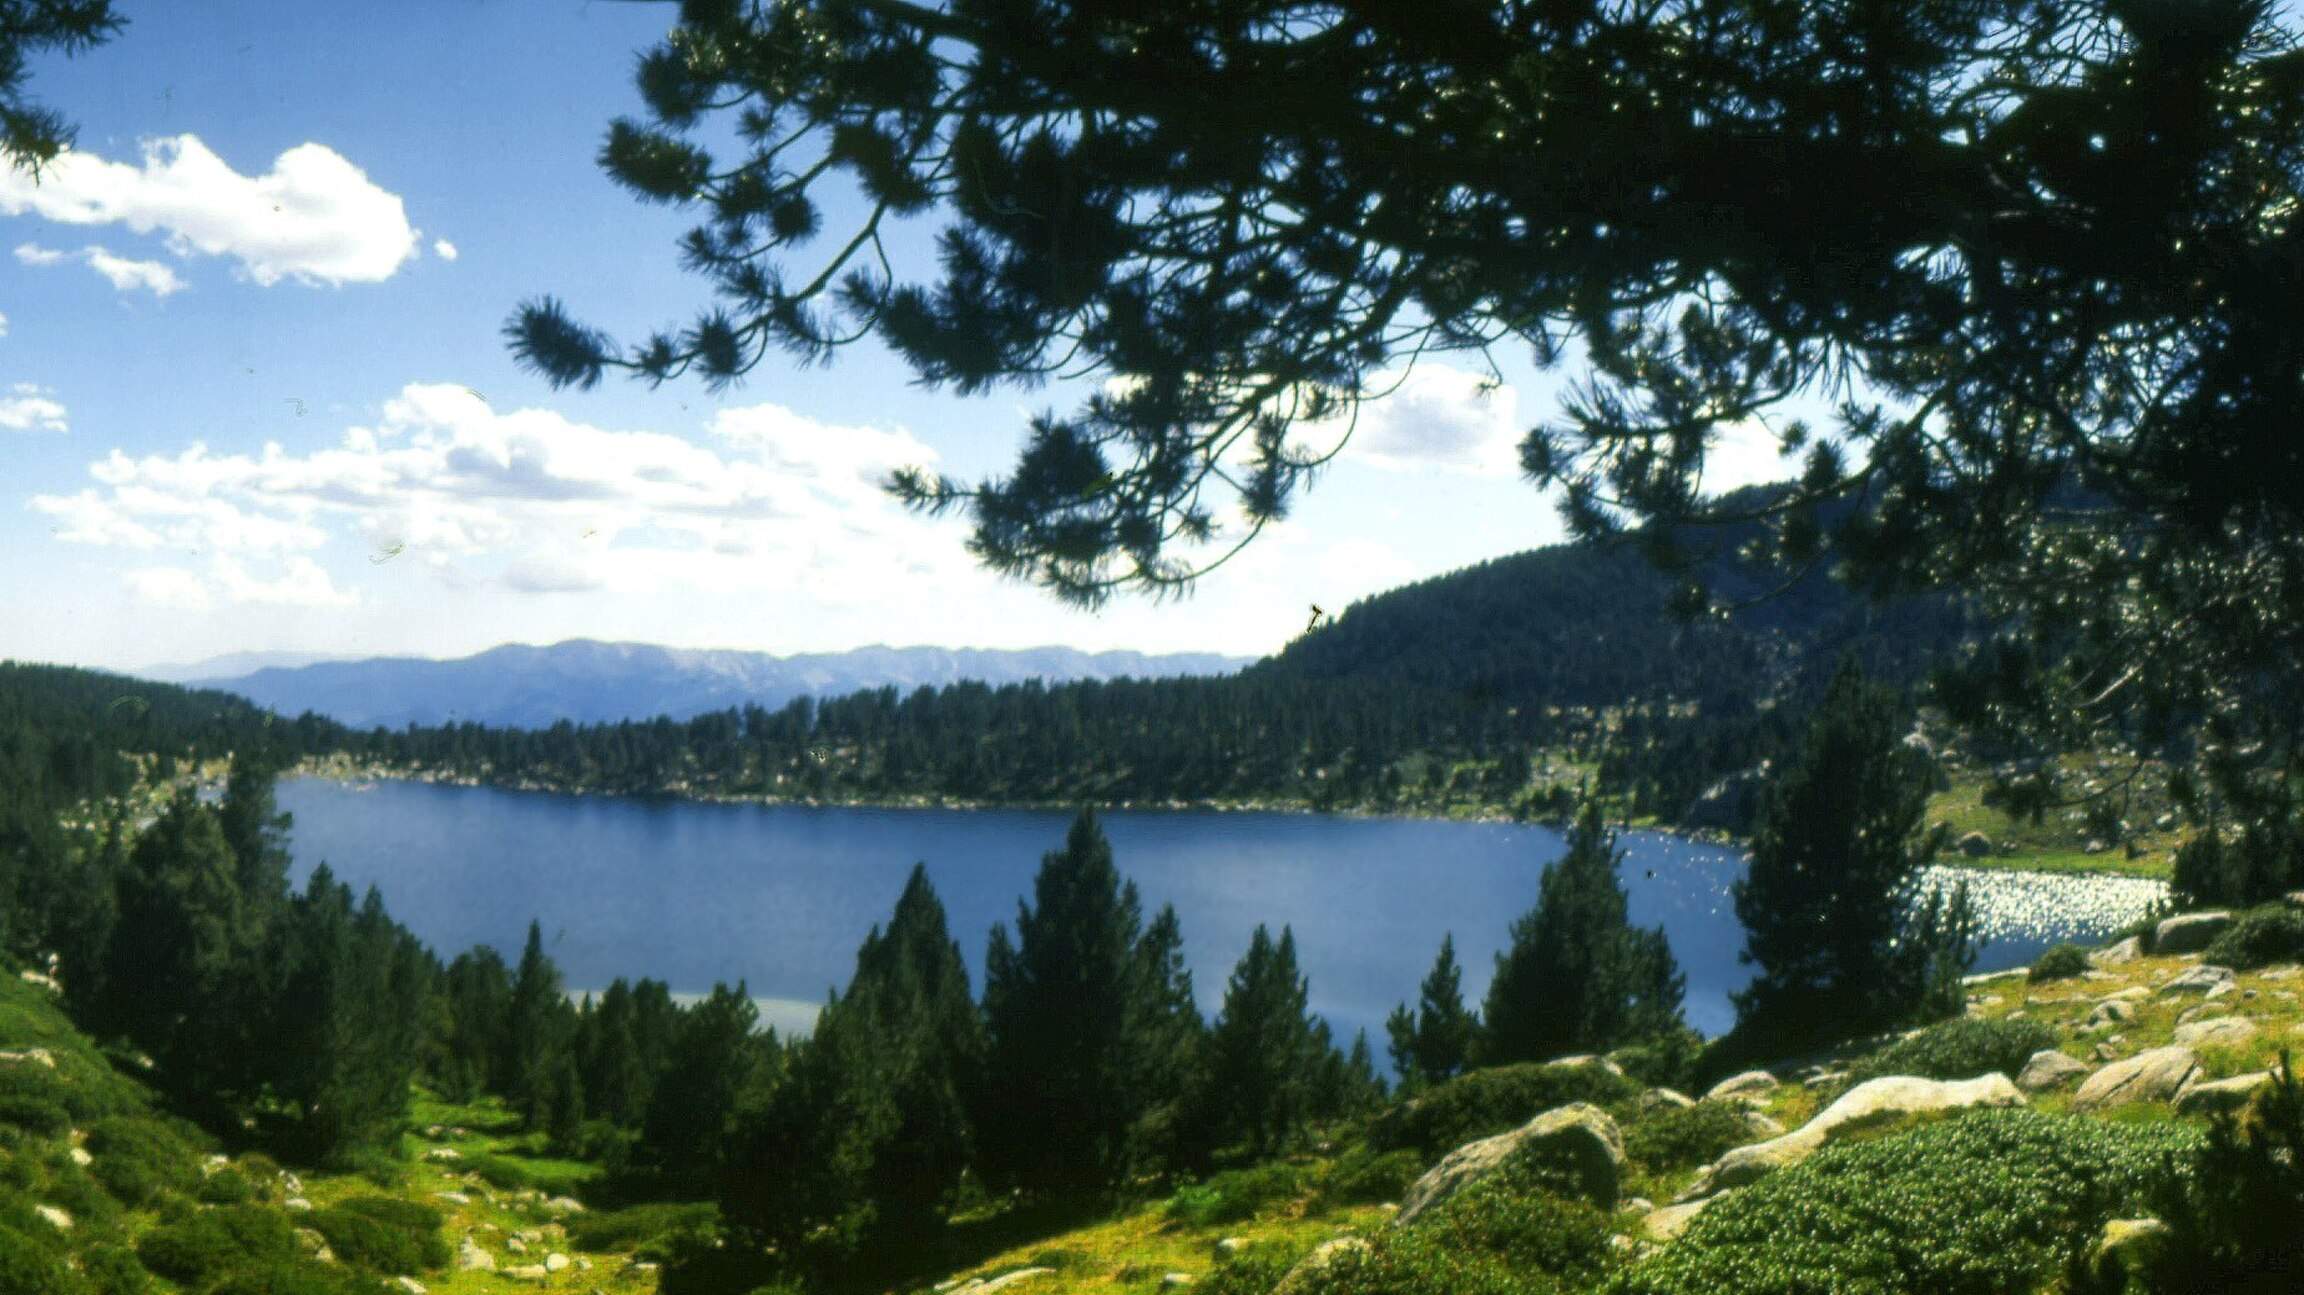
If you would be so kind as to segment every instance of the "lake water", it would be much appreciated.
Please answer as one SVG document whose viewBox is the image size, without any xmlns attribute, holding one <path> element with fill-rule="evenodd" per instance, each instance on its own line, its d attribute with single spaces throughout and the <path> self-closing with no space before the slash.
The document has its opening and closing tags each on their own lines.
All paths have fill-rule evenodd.
<svg viewBox="0 0 2304 1295">
<path fill-rule="evenodd" d="M 913 862 L 925 861 L 979 988 L 985 937 L 994 921 L 1011 921 L 1043 854 L 1060 847 L 1071 815 L 1050 811 L 775 807 L 569 796 L 393 782 L 359 785 L 303 778 L 281 784 L 280 805 L 293 814 L 297 881 L 321 860 L 355 888 L 378 885 L 395 915 L 445 956 L 484 942 L 515 958 L 533 916 L 572 988 L 598 988 L 618 976 L 660 978 L 682 993 L 744 979 L 775 1023 L 803 1029 L 828 989 L 845 982 L 859 941 L 887 916 Z M 1513 919 L 1533 904 L 1541 868 L 1564 851 L 1561 834 L 1539 826 L 1295 814 L 1131 811 L 1103 816 L 1121 872 L 1139 885 L 1148 915 L 1164 902 L 1177 907 L 1200 1002 L 1211 1015 L 1255 925 L 1293 926 L 1313 1005 L 1346 1041 L 1361 1027 L 1382 1056 L 1382 1020 L 1396 1002 L 1413 998 L 1445 932 L 1455 935 L 1468 1000 L 1477 1006 Z M 1622 873 L 1635 922 L 1663 926 L 1687 979 L 1687 1019 L 1709 1035 L 1733 1023 L 1728 995 L 1747 981 L 1729 889 L 1744 867 L 1739 852 L 1655 833 L 1626 833 Z M 2101 936 L 2126 924 L 2161 892 L 2157 882 L 1972 872 L 1990 935 L 1978 970 L 2020 965 L 2058 939 Z"/>
</svg>

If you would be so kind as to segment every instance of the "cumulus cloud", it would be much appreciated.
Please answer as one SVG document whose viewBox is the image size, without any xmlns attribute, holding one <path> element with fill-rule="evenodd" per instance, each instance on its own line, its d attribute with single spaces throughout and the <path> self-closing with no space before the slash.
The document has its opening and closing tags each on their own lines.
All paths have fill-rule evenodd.
<svg viewBox="0 0 2304 1295">
<path fill-rule="evenodd" d="M 103 247 L 91 245 L 84 253 L 87 263 L 116 289 L 122 291 L 145 290 L 164 297 L 182 289 L 185 285 L 170 267 L 161 262 L 137 260 L 115 256 Z"/>
<path fill-rule="evenodd" d="M 342 597 L 322 564 L 331 554 L 370 580 L 396 579 L 405 567 L 465 586 L 485 582 L 518 594 L 684 589 L 715 593 L 791 591 L 834 602 L 868 597 L 893 572 L 968 572 L 961 547 L 889 499 L 879 486 L 894 467 L 933 462 L 932 449 L 900 430 L 828 425 L 771 405 L 723 410 L 700 441 L 653 431 L 616 431 L 580 424 L 546 409 L 493 410 L 468 387 L 414 383 L 387 402 L 375 424 L 348 428 L 337 445 L 295 454 L 271 443 L 255 454 L 216 454 L 198 443 L 172 456 L 111 454 L 90 466 L 94 487 L 31 500 L 64 541 L 119 549 L 207 554 L 215 565 L 190 575 L 211 601 L 325 604 Z M 186 575 L 134 577 L 147 598 L 185 599 Z"/>
<path fill-rule="evenodd" d="M 147 141 L 139 166 L 106 160 L 88 152 L 68 152 L 48 166 L 37 186 L 22 169 L 0 170 L 0 213 L 37 215 L 67 225 L 123 225 L 138 233 L 161 232 L 179 257 L 196 253 L 234 258 L 250 278 L 265 286 L 287 279 L 326 285 L 382 281 L 418 252 L 418 233 L 409 223 L 401 198 L 373 183 L 357 166 L 324 145 L 306 142 L 280 154 L 264 174 L 249 176 L 235 171 L 194 135 Z"/>
<path fill-rule="evenodd" d="M 432 245 L 434 254 L 444 261 L 453 262 L 458 259 L 459 251 L 455 244 L 446 239 L 436 239 Z"/>
<path fill-rule="evenodd" d="M 37 267 L 53 266 L 71 258 L 87 264 L 119 291 L 145 290 L 163 298 L 187 286 L 171 267 L 161 262 L 120 257 L 101 245 L 90 245 L 74 254 L 25 242 L 14 249 L 15 257 L 24 264 Z"/>
<path fill-rule="evenodd" d="M 55 399 L 51 390 L 34 383 L 16 383 L 0 396 L 0 429 L 23 432 L 65 432 L 69 430 L 67 408 Z"/>
<path fill-rule="evenodd" d="M 1749 419 L 1717 429 L 1707 447 L 1703 484 L 1706 494 L 1721 494 L 1749 485 L 1782 481 L 1797 475 L 1801 468 L 1801 460 L 1782 456 L 1780 437 L 1759 419 Z"/>
<path fill-rule="evenodd" d="M 1370 465 L 1397 471 L 1442 471 L 1509 477 L 1518 471 L 1517 446 L 1526 429 L 1520 422 L 1518 392 L 1509 384 L 1491 384 L 1483 375 L 1429 361 L 1406 373 L 1379 374 L 1367 388 L 1382 395 L 1361 405 L 1347 454 Z M 1314 430 L 1305 439 L 1317 446 L 1320 434 Z"/>
</svg>

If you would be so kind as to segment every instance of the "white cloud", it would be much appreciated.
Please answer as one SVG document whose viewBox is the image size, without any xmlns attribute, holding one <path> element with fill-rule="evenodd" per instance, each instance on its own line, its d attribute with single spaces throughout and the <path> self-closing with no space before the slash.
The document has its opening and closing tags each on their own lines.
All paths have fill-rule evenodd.
<svg viewBox="0 0 2304 1295">
<path fill-rule="evenodd" d="M 163 297 L 181 290 L 186 286 L 170 267 L 161 262 L 133 260 L 116 256 L 100 246 L 91 246 L 83 252 L 88 264 L 107 280 L 116 289 L 124 292 L 143 289 Z"/>
<path fill-rule="evenodd" d="M 1482 375 L 1429 361 L 1406 373 L 1379 374 L 1368 385 L 1369 392 L 1384 393 L 1361 404 L 1346 455 L 1365 463 L 1393 471 L 1447 471 L 1490 476 L 1511 476 L 1518 472 L 1517 447 L 1526 430 L 1519 420 L 1517 390 L 1508 383 L 1491 385 Z M 1303 438 L 1312 446 L 1321 447 L 1323 427 L 1307 428 Z M 1341 433 L 1342 419 L 1324 429 Z"/>
<path fill-rule="evenodd" d="M 459 251 L 455 244 L 445 239 L 436 239 L 432 245 L 435 255 L 444 261 L 453 262 L 458 259 Z"/>
<path fill-rule="evenodd" d="M 768 404 L 721 411 L 704 442 L 652 431 L 611 431 L 574 422 L 548 409 L 496 412 L 462 386 L 413 384 L 386 403 L 375 425 L 350 427 L 336 446 L 294 454 L 273 443 L 254 454 L 216 454 L 198 443 L 174 455 L 133 457 L 117 451 L 90 465 L 95 487 L 31 500 L 61 540 L 104 547 L 201 554 L 216 564 L 198 578 L 203 594 L 218 602 L 329 605 L 346 597 L 327 577 L 331 556 L 362 580 L 400 580 L 404 568 L 466 587 L 485 582 L 517 593 L 792 592 L 836 603 L 871 598 L 894 575 L 961 578 L 974 569 L 950 532 L 905 511 L 879 488 L 892 468 L 934 461 L 935 452 L 903 431 L 828 425 Z M 164 596 L 182 598 L 183 578 L 168 576 Z"/>
<path fill-rule="evenodd" d="M 16 383 L 0 396 L 0 430 L 64 433 L 69 430 L 67 408 L 55 399 L 51 390 L 32 383 Z"/>
<path fill-rule="evenodd" d="M 253 280 L 267 286 L 287 277 L 315 285 L 382 281 L 417 253 L 418 239 L 400 197 L 377 186 L 355 165 L 322 144 L 304 143 L 281 153 L 262 176 L 238 174 L 195 136 L 187 134 L 145 143 L 140 167 L 69 151 L 47 167 L 37 186 L 22 169 L 0 170 L 0 213 L 30 213 L 61 223 L 84 225 L 121 224 L 138 233 L 162 232 L 178 256 L 199 253 L 234 257 Z"/>
<path fill-rule="evenodd" d="M 30 242 L 17 245 L 13 254 L 20 262 L 29 266 L 43 267 L 57 264 L 66 258 L 67 253 L 59 250 L 46 248 Z"/>
<path fill-rule="evenodd" d="M 182 610 L 205 610 L 213 603 L 206 582 L 194 571 L 178 567 L 147 567 L 130 570 L 125 576 L 126 582 L 140 599 L 157 606 Z"/>
<path fill-rule="evenodd" d="M 0 313 L 0 337 L 5 337 L 8 333 L 8 318 L 4 313 Z"/>
<path fill-rule="evenodd" d="M 1758 419 L 1749 419 L 1716 429 L 1706 451 L 1703 485 L 1706 494 L 1723 494 L 1745 486 L 1781 481 L 1799 475 L 1801 460 L 1782 457 L 1780 437 Z"/>
</svg>

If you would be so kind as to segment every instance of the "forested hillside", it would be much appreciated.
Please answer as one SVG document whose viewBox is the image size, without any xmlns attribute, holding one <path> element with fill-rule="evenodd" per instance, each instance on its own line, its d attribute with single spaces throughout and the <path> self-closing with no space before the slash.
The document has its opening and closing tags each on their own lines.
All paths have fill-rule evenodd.
<svg viewBox="0 0 2304 1295">
<path fill-rule="evenodd" d="M 521 729 L 467 723 L 375 732 L 347 739 L 346 754 L 372 765 L 510 785 L 634 792 L 856 800 L 1099 803 L 1248 802 L 1400 811 L 1558 813 L 1577 784 L 1596 783 L 1634 816 L 1676 821 L 1707 788 L 1782 751 L 1836 662 L 1854 654 L 1875 678 L 1912 685 L 1971 630 L 1966 614 L 1945 598 L 1877 604 L 1815 570 L 1786 585 L 1736 556 L 1750 535 L 1732 528 L 1679 539 L 1680 564 L 1668 575 L 1644 543 L 1569 544 L 1504 558 L 1366 599 L 1238 676 L 877 689 L 775 709 L 749 705 L 675 719 Z M 1725 617 L 1691 621 L 1670 615 L 1676 589 L 1696 580 L 1741 606 Z"/>
</svg>

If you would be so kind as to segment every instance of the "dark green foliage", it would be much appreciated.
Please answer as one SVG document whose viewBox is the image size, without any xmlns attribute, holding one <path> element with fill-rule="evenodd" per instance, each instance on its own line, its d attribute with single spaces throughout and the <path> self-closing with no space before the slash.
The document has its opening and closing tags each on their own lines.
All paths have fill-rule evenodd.
<svg viewBox="0 0 2304 1295">
<path fill-rule="evenodd" d="M 2088 950 L 2078 945 L 2067 942 L 2057 944 L 2042 952 L 2034 961 L 2028 971 L 2028 982 L 2037 983 L 2078 977 L 2089 969 Z"/>
<path fill-rule="evenodd" d="M 1753 983 L 1737 994 L 1738 1036 L 1763 1051 L 1854 1037 L 1899 1025 L 1931 1008 L 1957 1007 L 1957 980 L 1965 970 L 1973 923 L 1938 899 L 1914 894 L 1914 879 L 1931 852 L 1918 835 L 1929 783 L 1911 748 L 1903 745 L 1903 713 L 1891 696 L 1872 688 L 1850 664 L 1834 680 L 1795 762 L 1769 784 L 1746 876 L 1735 885 L 1735 910 L 1747 933 L 1742 959 L 1758 969 Z"/>
<path fill-rule="evenodd" d="M 1431 1090 L 1414 1101 L 1393 1108 L 1369 1128 L 1369 1143 L 1380 1150 L 1412 1148 L 1429 1162 L 1470 1141 L 1515 1128 L 1547 1110 L 1576 1101 L 1605 1106 L 1636 1096 L 1639 1085 L 1598 1065 L 1552 1065 L 1533 1063 L 1478 1069 Z"/>
<path fill-rule="evenodd" d="M 300 1252 L 293 1225 L 285 1213 L 263 1206 L 237 1205 L 196 1212 L 178 1222 L 167 1223 L 147 1231 L 137 1242 L 137 1255 L 150 1271 L 186 1287 L 199 1287 L 235 1270 L 263 1268 L 296 1260 Z"/>
<path fill-rule="evenodd" d="M 291 1103 L 298 1116 L 292 1138 L 296 1151 L 314 1161 L 340 1163 L 397 1135 L 429 1024 L 424 1011 L 432 990 L 433 962 L 415 938 L 390 918 L 374 888 L 355 910 L 351 894 L 323 865 L 316 869 L 282 925 L 282 989 L 271 1016 L 274 1091 Z"/>
<path fill-rule="evenodd" d="M 1423 1157 L 1410 1148 L 1380 1153 L 1365 1145 L 1356 1145 L 1337 1160 L 1320 1186 L 1319 1197 L 1324 1206 L 1341 1206 L 1397 1202 L 1424 1171 Z"/>
<path fill-rule="evenodd" d="M 2219 1117 L 2186 1173 L 2167 1173 L 2154 1194 L 2158 1215 L 2171 1225 L 2171 1236 L 2151 1255 L 2146 1284 L 2149 1290 L 2170 1293 L 2205 1290 L 2264 1295 L 2295 1290 L 2297 1274 L 2304 1269 L 2304 1230 L 2296 1225 L 2304 1215 L 2304 1085 L 2298 1084 L 2285 1049 L 2273 1084 L 2258 1094 L 2240 1118 Z"/>
<path fill-rule="evenodd" d="M 1632 1079 L 1645 1087 L 1691 1088 L 1704 1051 L 1704 1037 L 1684 1027 L 1618 1049 L 1607 1055 Z"/>
<path fill-rule="evenodd" d="M 88 1288 L 78 1274 L 74 1273 L 62 1255 L 34 1240 L 38 1232 L 0 1226 L 0 1295 L 79 1295 Z"/>
<path fill-rule="evenodd" d="M 2014 1078 L 2034 1053 L 2056 1046 L 2059 1037 L 2057 1029 L 2040 1021 L 1963 1017 L 1937 1023 L 1862 1058 L 1849 1069 L 1850 1083 L 1887 1075 L 1911 1075 L 1936 1079 L 1967 1079 L 1995 1071 Z"/>
<path fill-rule="evenodd" d="M 1309 1103 L 1310 1116 L 1315 1123 L 1327 1124 L 1342 1120 L 1356 1120 L 1380 1110 L 1388 1094 L 1386 1085 L 1375 1069 L 1365 1030 L 1357 1031 L 1350 1050 L 1336 1048 L 1331 1029 L 1324 1019 L 1315 1019 L 1312 1044 L 1315 1056 Z"/>
<path fill-rule="evenodd" d="M 1626 1156 L 1650 1173 L 1660 1174 L 1710 1163 L 1727 1150 L 1756 1141 L 1748 1110 L 1738 1102 L 1704 1101 L 1685 1107 L 1667 1106 L 1642 1115 L 1627 1125 L 1624 1134 Z"/>
<path fill-rule="evenodd" d="M 51 1137 L 62 1136 L 72 1126 L 72 1116 L 61 1105 L 36 1097 L 0 1093 L 0 1124 L 9 1124 L 36 1135 Z"/>
<path fill-rule="evenodd" d="M 83 1277 L 98 1295 L 148 1295 L 154 1288 L 150 1274 L 137 1259 L 133 1251 L 121 1245 L 98 1243 L 82 1250 L 79 1255 Z"/>
<path fill-rule="evenodd" d="M 2270 902 L 2304 881 L 2304 829 L 2300 829 L 2290 810 L 2245 824 L 2229 838 L 2212 822 L 2177 850 L 2169 885 L 2170 897 L 2178 908 L 2239 907 Z"/>
<path fill-rule="evenodd" d="M 451 1249 L 441 1233 L 441 1213 L 417 1202 L 381 1197 L 362 1197 L 304 1215 L 303 1223 L 321 1233 L 340 1260 L 383 1273 L 413 1275 L 425 1270 L 445 1267 L 451 1258 Z"/>
<path fill-rule="evenodd" d="M 532 1131 L 547 1127 L 574 1043 L 575 1012 L 566 999 L 560 971 L 544 950 L 539 925 L 532 920 L 509 994 L 504 1029 L 498 1051 L 502 1093 Z"/>
<path fill-rule="evenodd" d="M 1469 1064 L 1481 1022 L 1464 1004 L 1460 975 L 1451 935 L 1445 935 L 1433 966 L 1420 988 L 1418 1005 L 1413 1011 L 1404 1003 L 1397 1007 L 1387 1021 L 1392 1063 L 1404 1084 L 1427 1085 L 1442 1082 L 1461 1072 Z"/>
<path fill-rule="evenodd" d="M 1608 1285 L 1611 1295 L 1877 1295 L 1925 1291 L 1935 1295 L 1995 1295 L 2037 1288 L 2092 1245 L 2106 1218 L 2134 1216 L 2155 1176 L 2197 1144 L 2196 1136 L 2176 1126 L 2119 1124 L 2019 1110 L 1972 1112 L 1879 1139 L 1838 1144 L 1720 1200 L 1698 1217 L 1681 1238 Z"/>
<path fill-rule="evenodd" d="M 1283 1160 L 1217 1174 L 1204 1182 L 1180 1188 L 1168 1199 L 1167 1213 L 1190 1227 L 1204 1227 L 1247 1220 L 1265 1211 L 1300 1198 L 1310 1185 L 1311 1177 L 1306 1169 Z"/>
<path fill-rule="evenodd" d="M 199 1180 L 196 1151 L 169 1126 L 156 1120 L 132 1117 L 114 1117 L 89 1126 L 87 1145 L 94 1158 L 90 1172 L 122 1205 L 147 1206 L 169 1192 L 186 1193 L 195 1189 Z"/>
<path fill-rule="evenodd" d="M 1684 985 L 1661 928 L 1646 932 L 1629 926 L 1626 897 L 1616 873 L 1621 857 L 1594 801 L 1587 801 L 1569 838 L 1567 853 L 1543 871 L 1536 907 L 1513 923 L 1510 946 L 1499 955 L 1482 1014 L 1481 1056 L 1489 1063 L 1537 1061 L 1568 1054 L 1596 1052 L 1681 1029 L 1680 1006 Z"/>
<path fill-rule="evenodd" d="M 632 1252 L 673 1233 L 712 1234 L 717 1222 L 718 1208 L 710 1202 L 688 1203 L 659 1202 L 632 1206 L 621 1209 L 595 1211 L 573 1217 L 566 1222 L 571 1243 L 582 1249 L 595 1251 Z"/>
<path fill-rule="evenodd" d="M 728 1166 L 740 1124 L 764 1102 L 777 1065 L 778 1047 L 774 1035 L 758 1033 L 758 1010 L 742 981 L 733 988 L 716 983 L 709 996 L 677 1015 L 669 1054 L 659 1074 L 642 1081 L 650 1091 L 641 1154 L 661 1171 L 674 1190 L 700 1195 L 716 1189 Z"/>
<path fill-rule="evenodd" d="M 936 1211 L 958 1184 L 972 1155 L 973 1133 L 968 1114 L 981 1082 L 983 1047 L 978 1011 L 969 993 L 965 968 L 924 866 L 914 867 L 888 925 L 865 938 L 850 985 L 826 1005 L 805 1045 L 796 1048 L 777 1093 L 752 1126 L 721 1198 L 728 1219 L 789 1243 L 808 1242 L 835 1262 L 872 1242 L 894 1246 L 935 1226 Z"/>
<path fill-rule="evenodd" d="M 1552 1194 L 1542 1173 L 1515 1160 L 1403 1228 L 1383 1230 L 1367 1250 L 1342 1254 L 1301 1285 L 1307 1295 L 1575 1295 L 1589 1290 L 1618 1265 L 1606 1216 L 1589 1205 Z"/>
<path fill-rule="evenodd" d="M 208 1291 L 206 1295 L 390 1295 L 395 1288 L 388 1288 L 371 1276 L 346 1268 L 303 1261 L 293 1261 L 252 1267 L 235 1271 Z"/>
<path fill-rule="evenodd" d="M 511 975 L 500 954 L 485 945 L 460 954 L 448 967 L 440 980 L 446 1026 L 437 1042 L 431 1077 L 450 1100 L 470 1101 L 484 1089 L 501 1092 L 510 1088 L 510 1057 L 505 1045 L 511 1000 Z"/>
<path fill-rule="evenodd" d="M 2203 953 L 2203 961 L 2243 971 L 2277 963 L 2304 960 L 2304 909 L 2278 903 L 2239 913 L 2231 926 L 2217 936 Z"/>
<path fill-rule="evenodd" d="M 237 1169 L 226 1167 L 207 1173 L 195 1190 L 195 1198 L 205 1204 L 243 1204 L 256 1199 L 256 1187 L 245 1174 Z"/>
<path fill-rule="evenodd" d="M 44 165 L 53 161 L 73 142 L 74 129 L 62 115 L 31 100 L 25 91 L 30 67 L 38 56 L 56 53 L 73 56 L 108 40 L 125 25 L 125 20 L 114 12 L 108 0 L 79 0 L 73 3 L 12 4 L 6 11 L 6 25 L 0 25 L 0 168 L 27 168 L 37 179 Z"/>
<path fill-rule="evenodd" d="M 1014 940 L 1005 926 L 994 926 L 988 945 L 983 1003 L 988 1068 L 979 1122 L 981 1167 L 990 1182 L 1038 1191 L 1105 1191 L 1161 1166 L 1165 1150 L 1157 1118 L 1181 1102 L 1186 1074 L 1175 1063 L 1179 1042 L 1189 1047 L 1199 1031 L 1186 980 L 1182 1005 L 1175 1001 L 1182 951 L 1172 911 L 1164 911 L 1157 936 L 1146 935 L 1136 889 L 1119 877 L 1108 842 L 1092 814 L 1082 813 L 1071 827 L 1063 850 L 1045 855 L 1033 882 L 1033 902 L 1018 904 Z"/>
<path fill-rule="evenodd" d="M 1270 1295 L 1288 1273 L 1302 1258 L 1302 1252 L 1296 1249 L 1264 1244 L 1250 1246 L 1238 1253 L 1223 1259 L 1197 1288 L 1201 1295 Z"/>
<path fill-rule="evenodd" d="M 1271 1154 L 1296 1135 L 1312 1115 L 1311 1077 L 1323 1052 L 1315 1044 L 1313 1025 L 1307 1014 L 1308 982 L 1299 972 L 1292 931 L 1285 927 L 1276 942 L 1261 924 L 1253 932 L 1249 948 L 1230 976 L 1222 1008 L 1209 1036 L 1204 1110 L 1219 1144 L 1241 1144 L 1258 1153 Z"/>
</svg>

